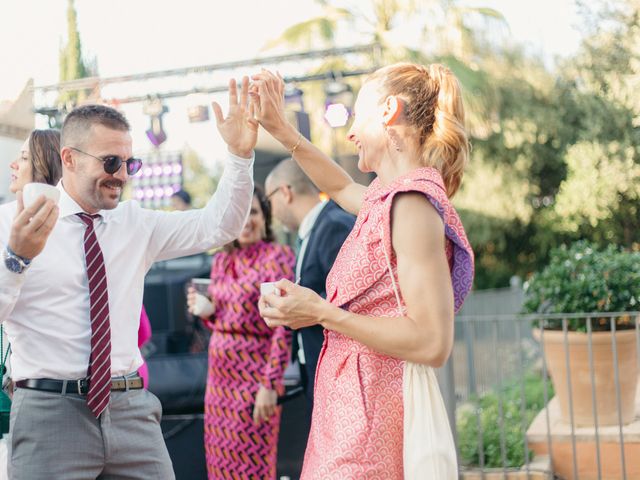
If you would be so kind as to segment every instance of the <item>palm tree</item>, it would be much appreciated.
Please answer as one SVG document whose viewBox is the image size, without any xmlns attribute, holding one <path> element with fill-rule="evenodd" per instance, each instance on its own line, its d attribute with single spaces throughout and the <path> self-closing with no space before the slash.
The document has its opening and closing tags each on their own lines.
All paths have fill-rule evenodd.
<svg viewBox="0 0 640 480">
<path fill-rule="evenodd" d="M 504 35 L 507 29 L 504 17 L 495 9 L 463 6 L 456 0 L 372 0 L 367 4 L 361 1 L 349 0 L 315 0 L 322 8 L 321 14 L 288 27 L 279 37 L 268 42 L 266 49 L 282 46 L 307 48 L 333 48 L 338 42 L 361 43 L 374 43 L 380 45 L 382 54 L 379 59 L 369 59 L 369 64 L 374 65 L 379 61 L 385 64 L 401 61 L 412 61 L 421 63 L 442 62 L 449 66 L 461 81 L 469 113 L 469 126 L 474 136 L 483 137 L 490 131 L 496 94 L 489 77 L 478 68 L 478 59 L 496 45 L 495 32 Z M 331 58 L 317 68 L 315 73 L 338 69 L 344 65 L 342 59 Z"/>
</svg>

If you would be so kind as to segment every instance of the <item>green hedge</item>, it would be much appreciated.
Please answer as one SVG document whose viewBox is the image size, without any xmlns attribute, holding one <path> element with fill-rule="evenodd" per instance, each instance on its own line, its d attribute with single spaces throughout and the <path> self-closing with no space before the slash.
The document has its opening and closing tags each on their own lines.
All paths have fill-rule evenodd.
<svg viewBox="0 0 640 480">
<path fill-rule="evenodd" d="M 524 379 L 525 418 L 523 423 L 521 405 L 521 382 L 515 382 L 502 388 L 502 397 L 503 419 L 501 423 L 499 412 L 499 392 L 493 391 L 473 399 L 458 410 L 457 426 L 458 442 L 462 466 L 475 467 L 480 465 L 480 453 L 478 433 L 478 414 L 481 422 L 484 457 L 484 466 L 488 468 L 502 468 L 500 426 L 503 424 L 506 449 L 506 467 L 521 467 L 525 462 L 524 436 L 529 425 L 544 406 L 544 385 L 541 377 L 530 373 Z M 548 398 L 553 397 L 553 388 L 550 381 L 547 381 Z"/>
</svg>

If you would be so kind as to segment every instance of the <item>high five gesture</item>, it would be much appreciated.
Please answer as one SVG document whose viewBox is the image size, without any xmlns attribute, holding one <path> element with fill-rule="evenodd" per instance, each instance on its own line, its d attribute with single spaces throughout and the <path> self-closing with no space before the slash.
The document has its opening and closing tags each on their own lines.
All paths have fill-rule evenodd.
<svg viewBox="0 0 640 480">
<path fill-rule="evenodd" d="M 285 84 L 281 75 L 263 69 L 262 71 L 252 76 L 252 86 L 249 92 L 251 97 L 252 111 L 262 127 L 284 146 L 317 187 L 322 191 L 326 193 L 344 209 L 351 213 L 357 214 L 362 203 L 365 187 L 355 182 L 344 169 L 311 143 L 302 137 L 301 133 L 287 120 L 285 113 L 284 90 Z"/>
<path fill-rule="evenodd" d="M 249 78 L 245 76 L 242 80 L 241 90 L 239 98 L 235 79 L 231 79 L 229 83 L 229 109 L 225 119 L 220 106 L 216 101 L 211 104 L 215 114 L 217 127 L 221 136 L 228 146 L 229 152 L 240 157 L 246 158 L 250 158 L 257 141 L 258 123 L 254 116 L 253 106 L 248 103 Z"/>
</svg>

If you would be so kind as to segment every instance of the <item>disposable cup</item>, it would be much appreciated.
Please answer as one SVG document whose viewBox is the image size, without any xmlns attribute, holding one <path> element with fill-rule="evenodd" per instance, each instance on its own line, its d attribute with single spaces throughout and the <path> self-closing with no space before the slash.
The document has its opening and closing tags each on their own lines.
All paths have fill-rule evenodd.
<svg viewBox="0 0 640 480">
<path fill-rule="evenodd" d="M 28 208 L 42 195 L 53 200 L 57 205 L 60 195 L 59 189 L 51 185 L 43 183 L 28 183 L 23 187 L 22 194 L 24 207 Z"/>
</svg>

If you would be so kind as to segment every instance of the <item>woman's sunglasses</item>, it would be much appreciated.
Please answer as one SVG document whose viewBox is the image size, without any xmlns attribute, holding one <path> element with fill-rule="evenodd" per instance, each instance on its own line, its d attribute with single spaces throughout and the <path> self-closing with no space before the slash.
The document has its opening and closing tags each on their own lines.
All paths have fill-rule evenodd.
<svg viewBox="0 0 640 480">
<path fill-rule="evenodd" d="M 94 158 L 103 162 L 104 172 L 112 175 L 119 171 L 123 163 L 126 163 L 126 170 L 128 175 L 134 175 L 139 171 L 142 165 L 142 160 L 135 158 L 130 158 L 125 161 L 120 156 L 111 155 L 100 157 L 90 154 L 74 147 L 69 147 L 71 149 L 83 154 Z"/>
</svg>

